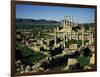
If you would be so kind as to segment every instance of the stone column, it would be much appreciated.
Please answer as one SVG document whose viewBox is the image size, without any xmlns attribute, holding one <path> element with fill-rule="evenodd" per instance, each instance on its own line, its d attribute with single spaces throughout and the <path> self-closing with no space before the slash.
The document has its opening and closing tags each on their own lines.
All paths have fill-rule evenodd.
<svg viewBox="0 0 100 77">
<path fill-rule="evenodd" d="M 89 44 L 93 43 L 92 42 L 92 35 L 91 26 L 89 29 Z"/>
<path fill-rule="evenodd" d="M 67 23 L 68 19 L 68 16 L 65 16 L 65 25 L 68 26 L 68 21 Z"/>
<path fill-rule="evenodd" d="M 64 29 L 66 26 L 66 17 L 64 15 Z"/>
<path fill-rule="evenodd" d="M 57 25 L 57 33 L 59 31 L 59 27 Z"/>
<path fill-rule="evenodd" d="M 67 16 L 67 26 L 69 26 L 69 16 Z"/>
<path fill-rule="evenodd" d="M 71 26 L 71 16 L 69 16 L 69 26 Z"/>
<path fill-rule="evenodd" d="M 71 26 L 71 16 L 69 16 L 69 26 Z"/>
<path fill-rule="evenodd" d="M 56 27 L 55 29 L 55 34 L 54 41 L 54 45 L 56 45 L 57 41 L 57 36 Z"/>
<path fill-rule="evenodd" d="M 94 42 L 94 34 L 92 30 L 92 42 Z"/>
<path fill-rule="evenodd" d="M 73 15 L 71 21 L 71 25 L 73 28 Z"/>
<path fill-rule="evenodd" d="M 65 46 L 66 42 L 66 35 L 64 33 L 64 41 L 63 39 L 64 49 L 66 45 Z"/>
<path fill-rule="evenodd" d="M 82 46 L 84 46 L 84 25 L 82 28 Z"/>
</svg>

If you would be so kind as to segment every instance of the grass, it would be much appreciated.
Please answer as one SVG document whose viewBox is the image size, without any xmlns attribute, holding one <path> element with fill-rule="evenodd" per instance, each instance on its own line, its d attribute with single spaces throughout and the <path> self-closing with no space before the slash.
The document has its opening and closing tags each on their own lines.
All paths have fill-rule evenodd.
<svg viewBox="0 0 100 77">
<path fill-rule="evenodd" d="M 78 56 L 80 57 L 77 57 L 78 62 L 79 62 L 81 67 L 83 67 L 87 65 L 89 65 L 90 59 L 90 57 Z"/>
</svg>

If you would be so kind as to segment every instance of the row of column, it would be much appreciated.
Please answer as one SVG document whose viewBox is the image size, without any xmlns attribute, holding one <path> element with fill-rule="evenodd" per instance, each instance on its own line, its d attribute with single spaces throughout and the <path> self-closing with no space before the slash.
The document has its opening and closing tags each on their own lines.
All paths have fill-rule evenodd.
<svg viewBox="0 0 100 77">
<path fill-rule="evenodd" d="M 75 23 L 73 20 L 73 16 L 64 16 L 64 21 L 61 21 L 61 25 L 64 27 L 69 26 L 78 26 L 78 23 Z"/>
<path fill-rule="evenodd" d="M 64 16 L 64 27 L 69 26 L 73 26 L 73 16 Z"/>
<path fill-rule="evenodd" d="M 64 47 L 65 45 L 66 39 L 70 39 L 71 40 L 72 39 L 72 35 L 73 35 L 71 31 L 70 33 L 66 33 L 62 34 L 65 36 L 63 36 L 64 42 Z M 93 36 L 92 29 L 90 27 L 89 34 L 89 43 L 90 45 L 93 41 Z M 82 31 L 82 46 L 84 46 L 85 36 L 85 28 L 83 26 Z M 55 37 L 54 38 L 55 40 L 54 41 L 56 46 L 57 42 L 57 32 L 55 28 Z M 79 40 L 79 33 L 77 32 L 74 34 L 77 41 Z M 67 38 L 68 37 L 70 38 Z"/>
</svg>

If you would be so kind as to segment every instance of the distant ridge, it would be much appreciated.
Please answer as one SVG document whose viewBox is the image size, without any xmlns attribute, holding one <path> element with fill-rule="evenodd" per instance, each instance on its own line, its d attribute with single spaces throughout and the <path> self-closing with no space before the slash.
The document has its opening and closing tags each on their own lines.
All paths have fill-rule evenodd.
<svg viewBox="0 0 100 77">
<path fill-rule="evenodd" d="M 28 19 L 16 18 L 16 29 L 31 29 L 35 28 L 36 29 L 40 29 L 44 27 L 45 29 L 49 29 L 52 28 L 53 29 L 55 27 L 59 26 L 61 29 L 62 26 L 60 21 L 58 22 L 59 21 L 49 20 L 41 19 L 37 20 L 33 19 Z M 90 28 L 88 27 L 93 27 L 94 25 L 94 23 L 81 23 L 83 24 L 78 24 L 78 29 L 79 28 L 81 28 L 83 26 L 88 29 Z M 77 27 L 77 26 L 73 26 L 76 27 Z M 63 20 L 62 19 L 62 21 L 63 21 Z"/>
<path fill-rule="evenodd" d="M 28 19 L 16 18 L 16 25 L 56 25 L 60 24 L 60 22 L 52 20 L 39 19 L 39 20 L 32 19 Z"/>
</svg>

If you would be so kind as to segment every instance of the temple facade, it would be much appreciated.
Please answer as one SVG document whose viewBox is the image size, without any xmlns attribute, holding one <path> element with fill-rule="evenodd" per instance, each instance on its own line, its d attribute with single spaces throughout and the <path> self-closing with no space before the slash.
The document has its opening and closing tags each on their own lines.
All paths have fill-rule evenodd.
<svg viewBox="0 0 100 77">
<path fill-rule="evenodd" d="M 91 28 L 87 31 L 86 31 L 84 26 L 82 25 L 81 24 L 81 28 L 76 30 L 72 29 L 74 28 L 78 26 L 80 26 L 74 22 L 73 21 L 73 16 L 64 16 L 64 18 L 63 22 L 61 22 L 63 26 L 61 29 L 58 27 L 54 29 L 55 31 L 54 30 L 55 34 L 55 47 L 57 44 L 57 38 L 61 38 L 63 40 L 62 44 L 63 43 L 65 49 L 66 45 L 66 42 L 69 40 L 77 40 L 77 41 L 81 40 L 82 42 L 82 46 L 85 46 L 93 43 L 94 41 L 92 28 L 90 27 Z M 88 42 L 85 43 L 86 39 Z M 75 44 L 74 43 L 75 47 L 76 48 L 77 48 Z M 78 43 L 77 44 L 78 46 Z"/>
</svg>

